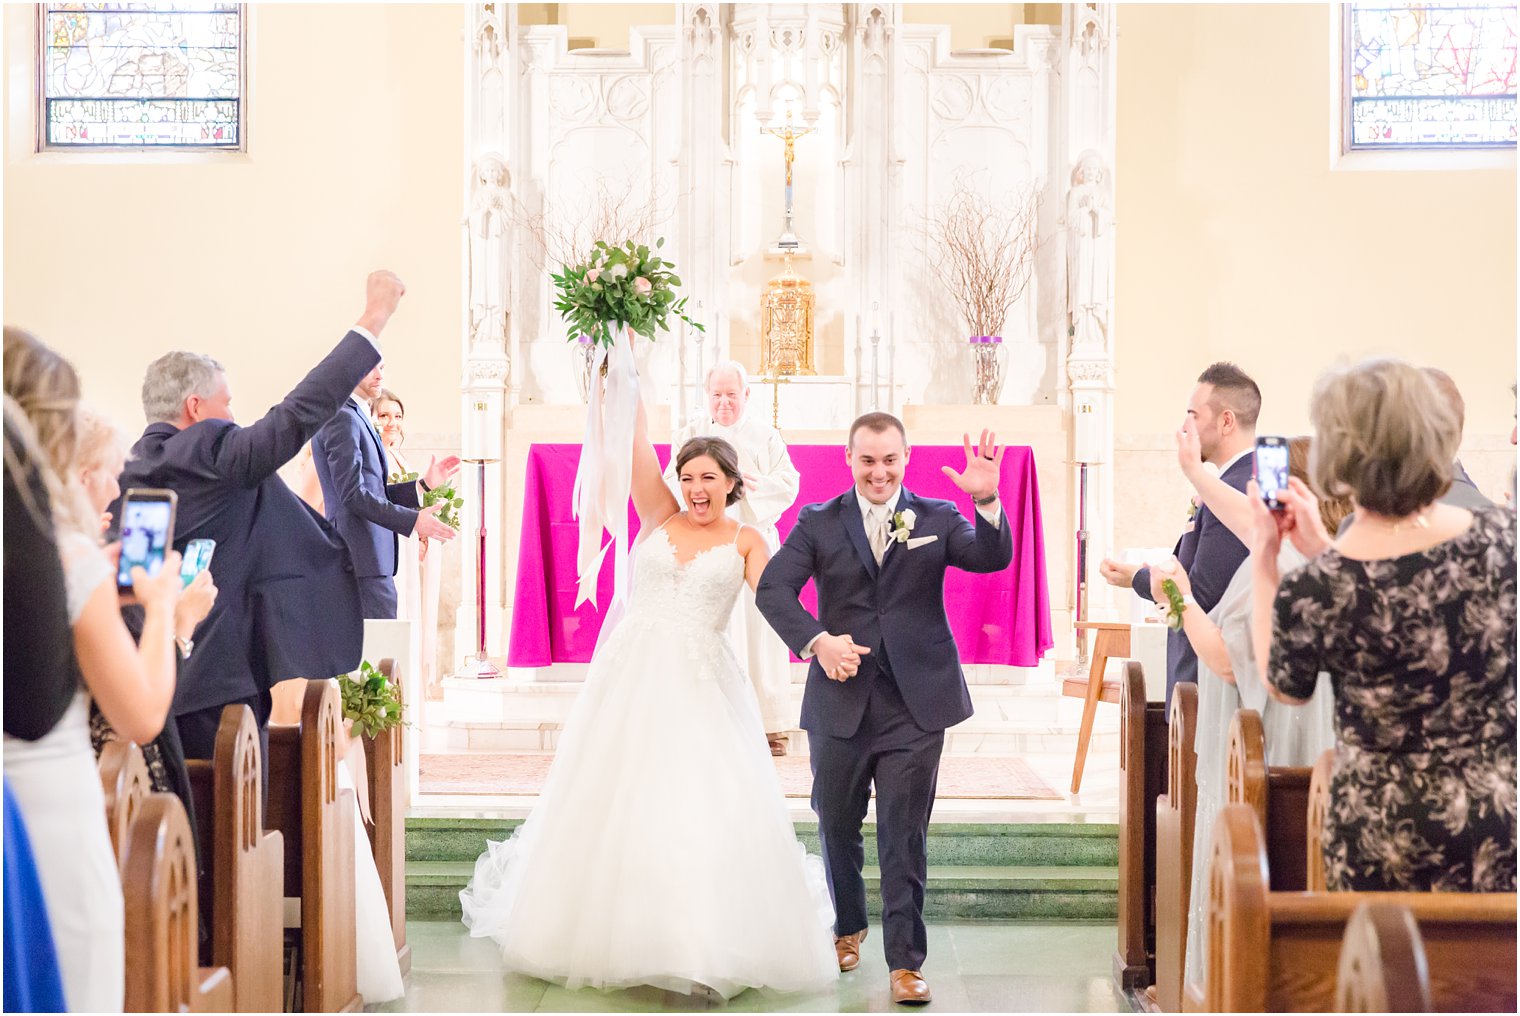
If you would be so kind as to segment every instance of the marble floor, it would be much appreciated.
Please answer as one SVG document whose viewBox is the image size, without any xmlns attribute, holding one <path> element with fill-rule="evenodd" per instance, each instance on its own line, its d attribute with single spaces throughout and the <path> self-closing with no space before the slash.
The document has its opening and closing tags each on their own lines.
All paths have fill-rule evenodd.
<svg viewBox="0 0 1520 1016">
<path fill-rule="evenodd" d="M 878 1012 L 904 1011 L 890 1004 L 879 926 L 868 936 L 859 969 L 842 977 L 832 992 L 772 997 L 750 990 L 722 1005 L 648 988 L 607 993 L 590 990 L 572 992 L 518 975 L 503 975 L 494 942 L 471 938 L 459 923 L 413 921 L 407 925 L 414 961 L 404 998 L 368 1011 L 399 1012 L 620 1012 L 687 1011 Z M 929 925 L 929 957 L 924 970 L 936 997 L 927 1012 L 1131 1012 L 1131 1008 L 1113 985 L 1110 972 L 1115 930 L 1109 922 L 1010 922 L 964 921 Z"/>
</svg>

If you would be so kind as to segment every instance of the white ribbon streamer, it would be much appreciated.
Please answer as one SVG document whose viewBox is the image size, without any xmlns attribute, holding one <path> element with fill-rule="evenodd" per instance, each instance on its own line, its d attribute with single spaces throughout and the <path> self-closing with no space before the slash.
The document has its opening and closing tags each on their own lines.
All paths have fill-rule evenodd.
<svg viewBox="0 0 1520 1016">
<path fill-rule="evenodd" d="M 577 556 L 578 589 L 575 607 L 589 601 L 596 607 L 598 576 L 609 547 L 613 552 L 614 578 L 610 607 L 624 603 L 628 592 L 628 504 L 631 491 L 631 457 L 639 394 L 637 372 L 627 330 L 619 326 L 612 347 L 599 346 L 592 367 L 586 431 L 572 495 L 573 515 L 579 522 Z M 598 383 L 602 364 L 608 368 L 604 384 Z M 604 531 L 612 537 L 607 544 L 602 543 Z"/>
</svg>

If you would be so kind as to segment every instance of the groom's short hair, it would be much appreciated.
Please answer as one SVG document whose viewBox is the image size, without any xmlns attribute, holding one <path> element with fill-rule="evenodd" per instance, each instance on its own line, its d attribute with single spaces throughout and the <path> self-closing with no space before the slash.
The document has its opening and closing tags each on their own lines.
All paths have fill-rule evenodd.
<svg viewBox="0 0 1520 1016">
<path fill-rule="evenodd" d="M 884 412 L 871 412 L 858 417 L 851 426 L 847 443 L 847 447 L 853 447 L 853 440 L 857 431 L 864 428 L 876 433 L 882 433 L 894 428 L 902 435 L 904 447 L 908 445 L 905 428 L 901 421 L 894 415 Z"/>
</svg>

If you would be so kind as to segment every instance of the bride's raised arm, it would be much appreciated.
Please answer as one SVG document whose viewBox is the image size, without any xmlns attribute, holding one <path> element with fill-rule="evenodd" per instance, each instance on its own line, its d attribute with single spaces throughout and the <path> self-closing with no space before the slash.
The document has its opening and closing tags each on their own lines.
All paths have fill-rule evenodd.
<svg viewBox="0 0 1520 1016">
<path fill-rule="evenodd" d="M 639 398 L 632 452 L 631 491 L 633 501 L 640 520 L 641 532 L 660 526 L 681 509 L 680 505 L 665 483 L 648 431 L 647 415 L 641 393 Z"/>
</svg>

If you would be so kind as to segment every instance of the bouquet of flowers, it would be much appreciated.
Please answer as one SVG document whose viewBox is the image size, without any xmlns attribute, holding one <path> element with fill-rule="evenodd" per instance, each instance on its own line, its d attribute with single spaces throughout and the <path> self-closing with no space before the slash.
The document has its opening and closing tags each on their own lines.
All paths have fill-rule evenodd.
<svg viewBox="0 0 1520 1016">
<path fill-rule="evenodd" d="M 706 329 L 684 313 L 687 297 L 676 298 L 675 291 L 682 281 L 674 272 L 674 264 L 661 258 L 656 251 L 663 246 L 663 237 L 656 240 L 654 250 L 630 240 L 616 247 L 598 239 L 586 263 L 566 267 L 561 274 L 550 274 L 558 292 L 555 307 L 570 326 L 571 342 L 588 335 L 593 342 L 612 347 L 614 334 L 626 326 L 639 335 L 652 340 L 656 329 L 667 330 L 672 312 L 700 332 Z"/>
<path fill-rule="evenodd" d="M 375 736 L 402 723 L 402 708 L 397 690 L 387 677 L 368 662 L 363 661 L 357 675 L 339 675 L 338 682 L 341 694 L 343 717 L 353 722 L 352 730 L 355 737 Z"/>
<path fill-rule="evenodd" d="M 421 507 L 426 508 L 442 501 L 443 507 L 437 512 L 437 519 L 457 530 L 461 527 L 459 511 L 463 506 L 463 498 L 457 495 L 451 480 L 423 492 Z M 420 475 L 414 471 L 402 474 L 398 473 L 391 475 L 387 481 L 391 484 L 417 482 Z"/>
</svg>

